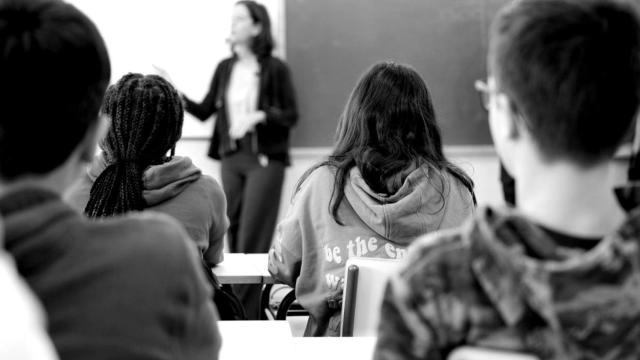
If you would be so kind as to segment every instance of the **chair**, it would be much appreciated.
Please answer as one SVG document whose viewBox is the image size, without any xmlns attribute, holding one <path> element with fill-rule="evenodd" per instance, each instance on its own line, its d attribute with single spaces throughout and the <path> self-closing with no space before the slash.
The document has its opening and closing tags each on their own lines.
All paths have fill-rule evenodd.
<svg viewBox="0 0 640 360">
<path fill-rule="evenodd" d="M 262 290 L 261 297 L 261 320 L 286 320 L 287 316 L 308 316 L 308 312 L 302 308 L 296 300 L 295 293 L 295 289 L 285 285 L 279 284 L 274 287 L 274 284 L 265 284 Z"/>
<path fill-rule="evenodd" d="M 292 335 L 296 337 L 303 335 L 308 320 L 309 314 L 296 300 L 295 293 L 295 289 L 282 284 L 272 285 L 274 284 L 266 284 L 262 290 L 261 299 L 261 320 L 285 320 L 289 323 Z"/>
<path fill-rule="evenodd" d="M 465 346 L 456 349 L 448 356 L 447 360 L 539 360 L 536 356 L 520 353 L 507 351 Z"/>
<path fill-rule="evenodd" d="M 343 297 L 343 304 L 341 318 L 341 336 L 376 336 L 378 324 L 380 307 L 387 281 L 390 275 L 398 270 L 401 260 L 357 257 L 350 257 L 347 261 Z"/>
</svg>

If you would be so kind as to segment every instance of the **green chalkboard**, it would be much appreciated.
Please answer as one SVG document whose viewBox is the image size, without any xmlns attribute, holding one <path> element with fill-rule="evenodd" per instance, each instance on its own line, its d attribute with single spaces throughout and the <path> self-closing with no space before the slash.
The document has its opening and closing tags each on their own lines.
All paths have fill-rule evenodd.
<svg viewBox="0 0 640 360">
<path fill-rule="evenodd" d="M 489 24 L 492 18 L 507 0 L 286 0 L 286 53 L 296 87 L 301 120 L 293 132 L 292 145 L 299 147 L 331 146 L 337 122 L 348 96 L 361 74 L 376 61 L 391 60 L 412 65 L 422 76 L 430 89 L 446 145 L 491 145 L 486 113 L 473 86 L 474 80 L 486 77 L 486 56 Z"/>
</svg>

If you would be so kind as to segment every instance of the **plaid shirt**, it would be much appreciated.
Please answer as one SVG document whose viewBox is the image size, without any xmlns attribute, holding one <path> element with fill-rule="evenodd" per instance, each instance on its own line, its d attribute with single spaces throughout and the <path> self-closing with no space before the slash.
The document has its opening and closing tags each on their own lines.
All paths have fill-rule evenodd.
<svg viewBox="0 0 640 360">
<path fill-rule="evenodd" d="M 604 238 L 590 250 L 567 248 L 556 245 L 541 228 L 526 220 L 514 210 L 495 210 L 484 208 L 462 228 L 428 235 L 417 241 L 409 251 L 408 263 L 399 275 L 390 279 L 382 306 L 378 341 L 374 359 L 444 359 L 451 350 L 463 344 L 532 353 L 543 359 L 640 359 L 640 210 L 633 212 L 618 231 Z"/>
</svg>

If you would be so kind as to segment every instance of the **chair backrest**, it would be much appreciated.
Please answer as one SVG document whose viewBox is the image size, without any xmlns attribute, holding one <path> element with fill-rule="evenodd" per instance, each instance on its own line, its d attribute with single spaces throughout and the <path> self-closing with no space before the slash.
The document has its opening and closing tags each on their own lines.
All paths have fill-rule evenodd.
<svg viewBox="0 0 640 360">
<path fill-rule="evenodd" d="M 380 307 L 389 276 L 399 268 L 401 260 L 357 257 L 350 257 L 347 261 L 343 297 L 343 301 L 341 321 L 341 336 L 377 336 Z"/>
<path fill-rule="evenodd" d="M 447 360 L 538 360 L 537 356 L 521 353 L 475 347 L 464 346 L 456 349 L 448 356 Z"/>
</svg>

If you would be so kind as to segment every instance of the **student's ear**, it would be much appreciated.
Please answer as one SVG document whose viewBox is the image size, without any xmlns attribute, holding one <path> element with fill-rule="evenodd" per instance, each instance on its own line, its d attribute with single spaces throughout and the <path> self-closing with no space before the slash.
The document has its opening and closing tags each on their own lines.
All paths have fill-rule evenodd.
<svg viewBox="0 0 640 360">
<path fill-rule="evenodd" d="M 516 126 L 516 113 L 512 107 L 510 99 L 504 93 L 497 93 L 494 98 L 492 109 L 490 113 L 490 125 L 493 138 L 494 136 L 494 141 L 502 142 L 512 140 L 519 135 Z"/>
<path fill-rule="evenodd" d="M 503 136 L 510 140 L 514 140 L 518 138 L 521 134 L 521 128 L 524 124 L 522 116 L 516 105 L 513 103 L 509 97 L 503 94 L 499 94 L 497 99 L 499 107 L 503 109 L 503 113 L 507 116 L 504 116 L 504 122 L 502 125 Z"/>
</svg>

